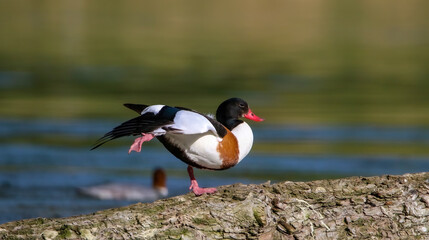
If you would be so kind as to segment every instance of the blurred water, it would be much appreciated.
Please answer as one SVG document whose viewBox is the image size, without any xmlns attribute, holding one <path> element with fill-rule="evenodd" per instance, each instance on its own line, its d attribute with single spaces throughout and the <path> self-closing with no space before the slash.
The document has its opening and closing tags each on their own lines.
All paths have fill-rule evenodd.
<svg viewBox="0 0 429 240">
<path fill-rule="evenodd" d="M 151 185 L 151 171 L 157 167 L 165 168 L 168 178 L 167 183 L 171 196 L 188 193 L 189 180 L 186 171 L 186 165 L 172 156 L 158 143 L 145 145 L 141 153 L 127 154 L 128 145 L 108 145 L 94 151 L 89 151 L 91 142 L 117 124 L 117 122 L 99 122 L 94 120 L 64 121 L 38 120 L 30 122 L 28 120 L 0 120 L 0 138 L 2 142 L 0 148 L 0 223 L 24 218 L 43 217 L 62 217 L 93 212 L 102 209 L 126 205 L 133 203 L 129 201 L 105 201 L 92 199 L 79 195 L 76 190 L 80 187 L 111 182 Z M 291 154 L 286 151 L 273 153 L 254 150 L 238 166 L 226 171 L 196 171 L 196 176 L 201 186 L 216 186 L 237 183 L 259 183 L 267 181 L 302 180 L 358 175 L 402 174 L 412 172 L 427 171 L 429 167 L 428 155 L 416 155 L 400 156 L 393 154 L 374 155 L 363 152 L 356 154 L 341 155 L 333 153 L 311 154 L 304 151 L 298 154 Z M 255 136 L 255 148 L 264 143 L 271 143 L 300 141 L 305 143 L 316 140 L 323 142 L 364 141 L 376 143 L 391 142 L 407 143 L 417 141 L 425 146 L 429 145 L 429 130 L 415 127 L 401 128 L 359 126 L 277 126 L 253 127 Z M 71 146 L 66 143 L 51 144 L 40 138 L 31 138 L 42 135 L 60 139 L 75 138 L 82 140 L 82 145 Z M 123 142 L 129 145 L 134 140 L 130 137 Z"/>
</svg>

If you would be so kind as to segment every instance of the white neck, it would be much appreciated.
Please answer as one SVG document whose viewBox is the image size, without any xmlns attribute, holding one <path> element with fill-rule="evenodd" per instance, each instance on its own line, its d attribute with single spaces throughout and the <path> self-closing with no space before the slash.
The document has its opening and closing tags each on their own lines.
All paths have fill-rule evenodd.
<svg viewBox="0 0 429 240">
<path fill-rule="evenodd" d="M 249 125 L 245 122 L 243 122 L 235 127 L 230 131 L 234 134 L 238 141 L 239 149 L 239 157 L 238 162 L 240 162 L 250 151 L 252 147 L 253 143 L 253 133 Z"/>
</svg>

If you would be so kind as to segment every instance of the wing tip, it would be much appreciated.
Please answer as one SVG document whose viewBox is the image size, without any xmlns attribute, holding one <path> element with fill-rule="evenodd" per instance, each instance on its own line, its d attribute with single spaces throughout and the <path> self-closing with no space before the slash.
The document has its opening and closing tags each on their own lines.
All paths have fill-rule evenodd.
<svg viewBox="0 0 429 240">
<path fill-rule="evenodd" d="M 140 114 L 141 114 L 141 113 L 144 109 L 148 107 L 148 105 L 140 104 L 124 103 L 123 105 L 128 108 Z"/>
<path fill-rule="evenodd" d="M 94 150 L 104 144 L 110 140 L 100 140 L 102 139 L 98 140 L 90 150 L 90 151 Z"/>
<path fill-rule="evenodd" d="M 90 149 L 91 151 L 110 141 L 116 138 L 115 137 L 112 133 L 113 132 L 109 132 L 107 133 L 102 137 L 97 140 L 94 144 L 94 146 Z"/>
</svg>

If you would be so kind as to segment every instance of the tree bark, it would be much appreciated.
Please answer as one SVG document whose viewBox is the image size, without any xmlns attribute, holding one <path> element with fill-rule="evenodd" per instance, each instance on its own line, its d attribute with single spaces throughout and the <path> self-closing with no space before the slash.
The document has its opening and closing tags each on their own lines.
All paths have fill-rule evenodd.
<svg viewBox="0 0 429 240">
<path fill-rule="evenodd" d="M 238 184 L 220 187 L 218 193 L 196 197 L 192 193 L 145 204 L 140 203 L 125 207 L 106 210 L 87 215 L 56 219 L 39 218 L 12 222 L 0 225 L 0 239 L 26 239 L 30 238 L 43 239 L 203 239 L 416 239 L 429 239 L 429 172 L 398 176 L 362 177 L 306 182 L 284 182 L 273 184 L 248 185 Z"/>
</svg>

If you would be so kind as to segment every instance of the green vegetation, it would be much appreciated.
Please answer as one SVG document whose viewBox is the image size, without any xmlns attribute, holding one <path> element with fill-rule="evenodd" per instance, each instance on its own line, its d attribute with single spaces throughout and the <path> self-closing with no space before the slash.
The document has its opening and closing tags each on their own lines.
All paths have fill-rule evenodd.
<svg viewBox="0 0 429 240">
<path fill-rule="evenodd" d="M 73 234 L 73 229 L 68 225 L 64 224 L 64 226 L 63 224 L 59 230 L 58 228 L 59 234 L 59 238 L 64 239 L 71 237 Z"/>
<path fill-rule="evenodd" d="M 118 117 L 129 113 L 120 105 L 125 102 L 162 103 L 187 106 L 206 112 L 213 111 L 222 99 L 232 96 L 240 96 L 248 100 L 256 113 L 267 119 L 267 123 L 352 124 L 429 125 L 429 80 L 429 42 L 427 8 L 429 4 L 425 1 L 381 2 L 366 1 L 352 2 L 335 0 L 326 2 L 256 2 L 234 3 L 193 1 L 188 4 L 171 2 L 167 5 L 155 2 L 126 2 L 108 3 L 95 1 L 83 4 L 73 2 L 49 1 L 44 4 L 23 4 L 14 1 L 0 2 L 0 97 L 0 117 L 95 118 Z"/>
</svg>

